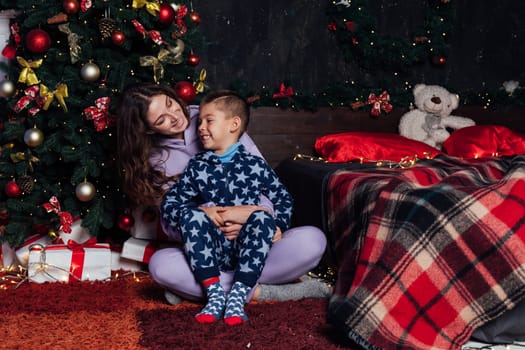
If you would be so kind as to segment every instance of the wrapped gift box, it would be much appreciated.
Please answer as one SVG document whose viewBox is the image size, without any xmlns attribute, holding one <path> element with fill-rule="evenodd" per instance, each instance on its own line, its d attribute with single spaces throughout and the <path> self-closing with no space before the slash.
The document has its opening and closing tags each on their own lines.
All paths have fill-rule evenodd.
<svg viewBox="0 0 525 350">
<path fill-rule="evenodd" d="M 116 271 L 120 270 L 123 271 L 129 271 L 133 272 L 145 270 L 144 263 L 122 257 L 122 251 L 123 247 L 122 244 L 110 243 L 111 255 L 111 270 Z"/>
<path fill-rule="evenodd" d="M 15 252 L 13 248 L 6 242 L 5 242 L 0 245 L 0 268 L 6 268 L 15 265 Z"/>
<path fill-rule="evenodd" d="M 159 214 L 157 208 L 139 206 L 132 211 L 132 215 L 134 219 L 134 224 L 129 231 L 131 236 L 135 238 L 147 240 L 151 240 L 168 241 L 172 240 L 163 230 L 160 224 L 159 219 Z"/>
<path fill-rule="evenodd" d="M 92 280 L 105 280 L 111 278 L 111 253 L 109 243 L 97 243 L 95 237 L 85 242 L 80 244 L 70 239 L 67 245 L 63 244 L 52 244 L 45 246 L 37 244 L 31 245 L 29 250 L 28 269 L 28 277 L 30 281 L 39 283 L 50 282 L 67 282 Z"/>
<path fill-rule="evenodd" d="M 144 263 L 149 263 L 150 259 L 154 252 L 158 250 L 163 248 L 180 246 L 180 244 L 173 242 L 164 242 L 148 240 L 139 239 L 132 237 L 124 242 L 122 250 L 121 257 Z"/>
<path fill-rule="evenodd" d="M 47 245 L 52 243 L 53 239 L 47 234 L 37 234 L 30 236 L 25 240 L 23 244 L 15 249 L 16 258 L 19 264 L 24 267 L 28 267 L 29 247 L 34 244 L 38 244 L 43 246 L 47 246 Z"/>
<path fill-rule="evenodd" d="M 76 242 L 82 243 L 85 242 L 91 238 L 89 231 L 87 228 L 81 226 L 82 222 L 81 218 L 77 218 L 70 226 L 72 232 L 65 232 L 61 230 L 59 231 L 59 235 L 61 242 L 59 243 L 67 244 L 69 240 L 73 240 Z"/>
</svg>

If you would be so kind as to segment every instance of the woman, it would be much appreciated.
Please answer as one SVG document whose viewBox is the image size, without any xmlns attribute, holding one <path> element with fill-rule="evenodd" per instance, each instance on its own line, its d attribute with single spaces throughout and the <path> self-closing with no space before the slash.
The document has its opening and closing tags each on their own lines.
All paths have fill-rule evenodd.
<svg viewBox="0 0 525 350">
<path fill-rule="evenodd" d="M 159 206 L 162 197 L 186 166 L 190 158 L 203 149 L 196 133 L 198 106 L 187 107 L 171 88 L 159 84 L 141 83 L 124 88 L 117 111 L 117 128 L 118 160 L 122 178 L 124 191 L 135 205 Z M 255 288 L 251 290 L 247 300 L 290 300 L 308 297 L 328 297 L 329 289 L 325 284 L 313 279 L 308 279 L 299 283 L 292 283 L 309 271 L 317 266 L 325 250 L 326 238 L 322 231 L 312 226 L 292 228 L 284 233 L 278 232 L 274 238 L 274 243 L 268 255 L 266 264 Z M 152 278 L 166 289 L 166 299 L 173 304 L 180 302 L 180 297 L 192 300 L 200 300 L 205 297 L 202 288 L 195 280 L 182 248 L 167 248 L 158 251 L 151 257 L 149 268 Z M 259 206 L 220 207 L 220 214 L 224 221 L 229 224 L 220 228 L 228 239 L 233 239 L 237 236 L 242 225 L 253 211 L 263 209 L 272 210 L 271 204 L 267 198 L 262 197 Z M 262 156 L 260 152 L 247 134 L 243 134 L 240 141 L 250 153 Z M 232 271 L 222 271 L 220 277 L 221 284 L 227 292 L 232 286 Z M 180 240 L 180 234 L 161 222 L 166 234 L 175 240 Z M 206 203 L 208 213 L 214 203 Z"/>
</svg>

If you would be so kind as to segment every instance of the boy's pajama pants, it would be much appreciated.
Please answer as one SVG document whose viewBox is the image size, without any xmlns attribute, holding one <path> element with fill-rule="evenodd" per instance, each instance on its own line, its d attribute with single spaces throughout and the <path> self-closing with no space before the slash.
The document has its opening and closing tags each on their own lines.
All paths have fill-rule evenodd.
<svg viewBox="0 0 525 350">
<path fill-rule="evenodd" d="M 197 208 L 189 208 L 182 215 L 180 221 L 180 227 L 190 265 L 195 275 L 196 280 L 200 282 L 210 278 L 219 276 L 220 271 L 234 270 L 234 281 L 238 281 L 253 288 L 261 274 L 276 231 L 276 224 L 272 215 L 262 210 L 253 212 L 243 226 L 235 240 L 227 240 L 222 232 L 218 229 L 210 218 L 201 210 Z"/>
</svg>

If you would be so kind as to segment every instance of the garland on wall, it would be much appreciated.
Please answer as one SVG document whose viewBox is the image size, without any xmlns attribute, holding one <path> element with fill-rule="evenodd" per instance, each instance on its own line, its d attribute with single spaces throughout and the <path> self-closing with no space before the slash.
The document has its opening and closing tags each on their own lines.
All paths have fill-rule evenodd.
<svg viewBox="0 0 525 350">
<path fill-rule="evenodd" d="M 382 86 L 365 86 L 355 81 L 337 81 L 320 91 L 309 93 L 301 92 L 293 89 L 293 81 L 284 81 L 272 87 L 263 87 L 256 91 L 250 90 L 248 83 L 242 81 L 234 82 L 231 87 L 243 95 L 250 97 L 253 106 L 272 106 L 295 109 L 315 109 L 320 106 L 345 107 L 369 109 L 373 116 L 387 112 L 388 108 L 382 109 L 376 106 L 396 106 L 409 107 L 413 102 L 412 86 L 410 76 L 414 70 L 426 65 L 431 69 L 441 69 L 448 64 L 449 40 L 453 34 L 456 24 L 456 2 L 452 0 L 428 0 L 422 5 L 424 9 L 423 20 L 417 29 L 409 36 L 399 37 L 384 35 L 378 29 L 378 19 L 370 5 L 368 0 L 329 0 L 326 11 L 327 23 L 325 30 L 330 30 L 346 63 L 355 65 L 371 75 L 378 73 Z M 505 81 L 497 88 L 467 89 L 460 91 L 451 85 L 446 87 L 460 95 L 462 104 L 479 105 L 491 108 L 498 106 L 525 106 L 525 90 L 518 81 Z"/>
<path fill-rule="evenodd" d="M 354 62 L 365 69 L 398 70 L 406 71 L 416 64 L 422 63 L 430 58 L 434 65 L 441 66 L 446 63 L 446 55 L 449 49 L 448 40 L 454 26 L 455 4 L 449 0 L 429 0 L 423 24 L 414 33 L 411 37 L 403 38 L 380 34 L 378 28 L 377 17 L 371 13 L 368 0 L 337 0 L 328 4 L 327 13 L 329 20 L 328 28 L 334 35 L 337 43 L 343 54 L 345 61 Z"/>
</svg>

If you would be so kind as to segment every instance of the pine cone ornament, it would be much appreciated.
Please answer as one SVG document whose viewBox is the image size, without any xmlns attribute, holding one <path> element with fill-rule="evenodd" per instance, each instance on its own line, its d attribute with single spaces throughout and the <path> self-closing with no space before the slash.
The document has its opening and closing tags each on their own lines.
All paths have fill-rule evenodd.
<svg viewBox="0 0 525 350">
<path fill-rule="evenodd" d="M 113 33 L 116 29 L 117 27 L 116 22 L 114 19 L 108 18 L 102 18 L 99 22 L 99 30 L 103 41 L 106 41 L 111 38 Z"/>
<path fill-rule="evenodd" d="M 16 182 L 17 184 L 23 192 L 27 193 L 31 193 L 33 189 L 34 183 L 33 177 L 25 175 L 27 176 L 22 176 L 16 179 Z"/>
</svg>

